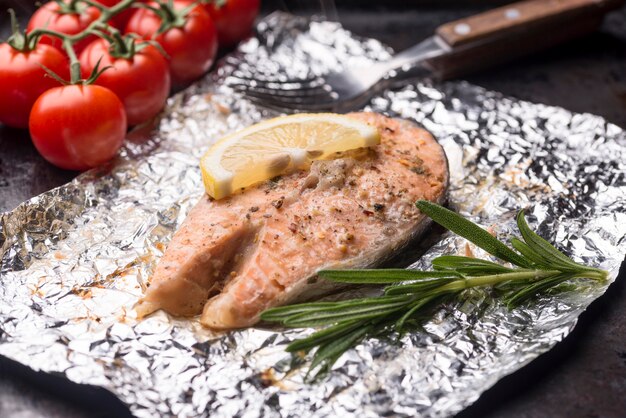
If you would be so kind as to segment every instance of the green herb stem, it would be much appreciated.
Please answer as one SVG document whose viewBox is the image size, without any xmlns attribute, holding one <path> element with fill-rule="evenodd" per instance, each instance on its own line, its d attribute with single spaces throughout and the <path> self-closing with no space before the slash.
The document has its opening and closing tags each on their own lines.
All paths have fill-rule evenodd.
<svg viewBox="0 0 626 418">
<path fill-rule="evenodd" d="M 416 205 L 424 213 L 440 224 L 505 262 L 511 263 L 513 267 L 494 263 L 491 261 L 447 254 L 436 258 L 431 262 L 435 270 L 419 271 L 407 269 L 353 270 L 328 270 L 319 272 L 319 276 L 329 281 L 363 285 L 386 285 L 382 296 L 346 300 L 335 302 L 319 302 L 291 305 L 267 310 L 260 316 L 263 320 L 277 322 L 289 327 L 323 327 L 310 336 L 293 342 L 286 347 L 288 352 L 316 349 L 308 372 L 316 370 L 315 379 L 328 372 L 341 354 L 366 338 L 390 331 L 403 332 L 407 325 L 429 315 L 429 309 L 446 300 L 462 300 L 467 289 L 497 287 L 504 303 L 511 309 L 569 280 L 588 279 L 602 282 L 608 278 L 608 272 L 594 267 L 589 267 L 575 262 L 529 228 L 521 210 L 516 219 L 522 238 L 512 238 L 512 248 L 501 242 L 484 229 L 455 213 L 431 202 L 419 201 Z"/>
<path fill-rule="evenodd" d="M 450 291 L 463 290 L 475 287 L 494 286 L 500 283 L 512 281 L 533 281 L 559 274 L 560 272 L 556 270 L 530 270 L 522 269 L 511 273 L 498 274 L 466 278 L 468 279 L 458 280 L 442 286 L 439 290 L 446 291 Z"/>
</svg>

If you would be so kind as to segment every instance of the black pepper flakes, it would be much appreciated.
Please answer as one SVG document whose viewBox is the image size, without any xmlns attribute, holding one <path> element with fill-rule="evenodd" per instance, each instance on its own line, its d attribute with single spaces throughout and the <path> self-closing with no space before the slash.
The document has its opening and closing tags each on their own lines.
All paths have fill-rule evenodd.
<svg viewBox="0 0 626 418">
<path fill-rule="evenodd" d="M 425 170 L 422 166 L 413 166 L 415 167 L 411 167 L 410 170 L 411 171 L 419 175 L 421 175 L 425 174 L 426 171 Z"/>
<path fill-rule="evenodd" d="M 276 176 L 267 181 L 267 191 L 275 189 L 278 185 L 279 181 L 281 180 L 281 176 Z"/>
<path fill-rule="evenodd" d="M 253 206 L 249 208 L 249 211 L 252 212 L 256 212 L 260 209 L 259 208 L 258 206 Z"/>
<path fill-rule="evenodd" d="M 282 198 L 272 201 L 271 205 L 272 204 L 276 209 L 280 209 L 282 206 L 284 202 L 284 197 L 280 197 Z"/>
<path fill-rule="evenodd" d="M 377 212 L 378 212 L 382 211 L 385 207 L 385 205 L 384 204 L 376 203 L 373 206 L 374 210 Z"/>
</svg>

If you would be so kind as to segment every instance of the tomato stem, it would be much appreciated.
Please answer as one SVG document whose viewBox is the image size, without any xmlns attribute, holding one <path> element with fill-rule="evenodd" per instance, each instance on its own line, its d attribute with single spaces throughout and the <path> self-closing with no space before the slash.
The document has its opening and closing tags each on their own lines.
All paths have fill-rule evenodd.
<svg viewBox="0 0 626 418">
<path fill-rule="evenodd" d="M 8 39 L 7 42 L 12 48 L 22 52 L 28 52 L 34 49 L 38 40 L 39 35 L 33 35 L 26 32 L 21 32 L 15 13 L 13 9 L 8 9 L 8 13 L 10 14 L 11 22 L 11 35 Z"/>
<path fill-rule="evenodd" d="M 156 33 L 160 34 L 165 32 L 172 27 L 181 27 L 185 25 L 184 15 L 174 9 L 173 1 L 164 1 L 156 0 L 158 8 L 144 3 L 143 7 L 150 10 L 158 16 L 161 20 L 161 24 Z"/>
<path fill-rule="evenodd" d="M 174 10 L 173 1 L 163 2 L 165 1 L 157 1 L 157 2 L 160 6 L 160 10 L 162 11 L 164 23 L 166 21 L 169 23 L 176 21 L 177 17 L 177 15 L 175 11 Z"/>
<path fill-rule="evenodd" d="M 160 17 L 161 21 L 161 25 L 156 34 L 161 34 L 174 27 L 179 28 L 184 27 L 186 23 L 186 18 L 192 10 L 193 10 L 200 4 L 207 4 L 213 2 L 210 0 L 196 0 L 192 2 L 187 6 L 179 10 L 175 10 L 173 0 L 155 0 L 159 7 L 155 7 L 148 4 L 139 3 L 137 6 L 151 11 Z"/>
<path fill-rule="evenodd" d="M 10 14 L 11 22 L 11 26 L 12 34 L 20 33 L 20 28 L 14 11 L 12 8 L 8 9 L 8 13 Z"/>
<path fill-rule="evenodd" d="M 110 46 L 110 51 L 111 56 L 118 58 L 130 59 L 134 56 L 135 52 L 135 40 L 131 35 L 123 36 L 117 29 L 112 29 L 110 32 L 110 38 L 109 42 Z"/>
<path fill-rule="evenodd" d="M 94 7 L 98 9 L 102 12 L 103 12 L 109 9 L 109 8 L 96 1 L 88 0 L 79 0 L 86 4 L 90 6 Z"/>
<path fill-rule="evenodd" d="M 133 6 L 134 0 L 124 0 L 110 8 L 105 7 L 101 5 L 101 14 L 98 19 L 94 20 L 89 26 L 82 31 L 72 36 L 74 42 L 82 39 L 92 34 L 94 34 L 93 30 L 98 28 L 104 25 L 106 26 L 108 21 L 115 16 L 125 10 Z M 86 1 L 84 0 L 78 0 L 81 1 Z"/>
<path fill-rule="evenodd" d="M 70 79 L 72 84 L 76 84 L 80 83 L 81 79 L 81 67 L 73 47 L 73 43 L 69 37 L 66 37 L 63 41 L 63 46 L 70 59 Z"/>
<path fill-rule="evenodd" d="M 67 8 L 73 12 L 77 12 L 79 11 L 77 7 L 80 0 L 71 0 Z"/>
<path fill-rule="evenodd" d="M 199 5 L 204 4 L 211 3 L 204 0 L 195 0 L 180 12 L 183 17 L 186 17 L 193 9 Z"/>
</svg>

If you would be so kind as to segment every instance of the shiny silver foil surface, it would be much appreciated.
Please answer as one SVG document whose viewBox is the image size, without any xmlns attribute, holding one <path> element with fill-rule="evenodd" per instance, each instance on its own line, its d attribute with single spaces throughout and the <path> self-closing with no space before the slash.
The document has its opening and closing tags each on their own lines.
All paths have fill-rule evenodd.
<svg viewBox="0 0 626 418">
<path fill-rule="evenodd" d="M 252 417 L 450 416 L 471 404 L 489 387 L 551 348 L 572 330 L 580 313 L 606 290 L 606 284 L 580 284 L 575 288 L 548 295 L 511 312 L 481 290 L 467 295 L 466 301 L 443 307 L 421 329 L 397 339 L 366 341 L 340 358 L 329 377 L 317 384 L 303 384 L 306 361 L 294 361 L 284 350 L 287 343 L 312 331 L 259 327 L 218 334 L 204 329 L 194 320 L 176 320 L 160 312 L 142 321 L 135 320 L 133 308 L 167 243 L 203 190 L 197 159 L 219 136 L 273 115 L 233 93 L 227 86 L 229 76 L 252 75 L 271 78 L 304 77 L 348 65 L 364 64 L 389 57 L 389 50 L 376 41 L 356 38 L 335 23 L 309 21 L 278 13 L 260 23 L 258 37 L 245 43 L 212 75 L 171 99 L 165 112 L 151 132 L 135 132 L 117 160 L 108 167 L 87 172 L 68 184 L 34 198 L 0 217 L 0 353 L 34 369 L 62 375 L 75 382 L 105 387 L 119 397 L 137 417 L 173 416 Z M 519 208 L 527 208 L 531 225 L 577 260 L 609 270 L 613 281 L 624 258 L 626 234 L 626 136 L 622 130 L 599 117 L 512 99 L 463 82 L 437 83 L 412 80 L 373 99 L 367 109 L 419 122 L 438 138 L 448 153 L 452 178 L 450 206 L 507 239 L 514 230 L 514 215 Z M 408 251 L 405 258 L 426 269 L 433 257 L 446 253 L 483 254 L 452 235 L 445 235 L 420 258 Z"/>
</svg>

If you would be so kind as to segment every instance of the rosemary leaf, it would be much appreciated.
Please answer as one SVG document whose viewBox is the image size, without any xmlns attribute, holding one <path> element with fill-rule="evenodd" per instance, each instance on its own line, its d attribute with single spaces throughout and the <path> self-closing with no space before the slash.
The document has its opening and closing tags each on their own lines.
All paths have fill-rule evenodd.
<svg viewBox="0 0 626 418">
<path fill-rule="evenodd" d="M 419 209 L 437 223 L 449 230 L 466 239 L 496 257 L 509 262 L 520 267 L 529 268 L 533 266 L 524 258 L 516 253 L 488 232 L 472 222 L 453 212 L 429 201 L 421 200 L 415 204 Z"/>
<path fill-rule="evenodd" d="M 324 270 L 319 272 L 318 275 L 333 282 L 341 283 L 362 284 L 389 284 L 409 280 L 416 280 L 432 278 L 460 277 L 457 273 L 453 272 L 421 271 L 406 269 L 362 269 L 360 270 Z"/>
<path fill-rule="evenodd" d="M 350 320 L 355 320 L 378 317 L 392 313 L 404 307 L 410 299 L 410 295 L 402 295 L 398 296 L 386 296 L 375 298 L 365 298 L 361 301 L 357 300 L 351 301 L 350 303 L 340 302 L 334 307 L 330 308 L 325 308 L 315 312 L 310 312 L 298 314 L 287 318 L 282 322 L 286 325 L 293 327 L 305 327 L 325 325 Z"/>
<path fill-rule="evenodd" d="M 345 334 L 342 338 L 327 342 L 321 345 L 316 352 L 313 358 L 310 366 L 309 373 L 319 366 L 321 366 L 319 371 L 315 376 L 316 379 L 325 375 L 329 372 L 332 366 L 336 361 L 345 351 L 361 341 L 373 327 L 373 325 L 363 327 L 353 330 Z"/>
<path fill-rule="evenodd" d="M 569 272 L 561 273 L 529 285 L 522 288 L 516 292 L 504 298 L 505 302 L 510 309 L 518 306 L 535 296 L 542 291 L 546 290 L 572 278 L 573 274 Z"/>
<path fill-rule="evenodd" d="M 512 271 L 512 269 L 506 267 L 486 260 L 478 259 L 469 257 L 444 255 L 436 258 L 432 262 L 433 268 L 440 270 L 446 270 L 459 273 L 466 275 L 470 274 L 474 275 L 481 274 L 493 274 L 501 272 L 503 273 Z"/>
<path fill-rule="evenodd" d="M 426 297 L 417 301 L 411 306 L 410 306 L 408 311 L 397 320 L 395 324 L 395 329 L 399 332 L 403 332 L 406 321 L 413 317 L 417 311 L 424 308 L 424 307 L 440 297 L 440 295 L 431 295 L 433 296 Z"/>
<path fill-rule="evenodd" d="M 586 267 L 575 262 L 568 257 L 547 241 L 530 229 L 525 219 L 523 209 L 518 214 L 516 219 L 518 227 L 523 238 L 526 243 L 534 248 L 545 258 L 554 265 L 560 265 L 564 267 L 569 266 L 571 270 L 575 271 L 583 269 L 583 271 Z"/>
<path fill-rule="evenodd" d="M 307 303 L 292 305 L 269 309 L 263 312 L 260 317 L 262 320 L 276 322 L 282 322 L 287 318 L 301 313 L 318 311 L 322 308 L 336 306 L 336 302 L 315 302 L 313 303 Z"/>
<path fill-rule="evenodd" d="M 329 340 L 332 340 L 363 326 L 366 321 L 359 320 L 353 321 L 343 322 L 323 329 L 314 333 L 308 337 L 294 341 L 287 346 L 286 351 L 290 352 L 307 351 Z"/>
<path fill-rule="evenodd" d="M 549 268 L 550 264 L 549 261 L 536 252 L 528 245 L 524 242 L 515 237 L 511 239 L 511 245 L 519 252 L 525 257 L 532 262 L 535 267 L 545 268 Z"/>
</svg>

